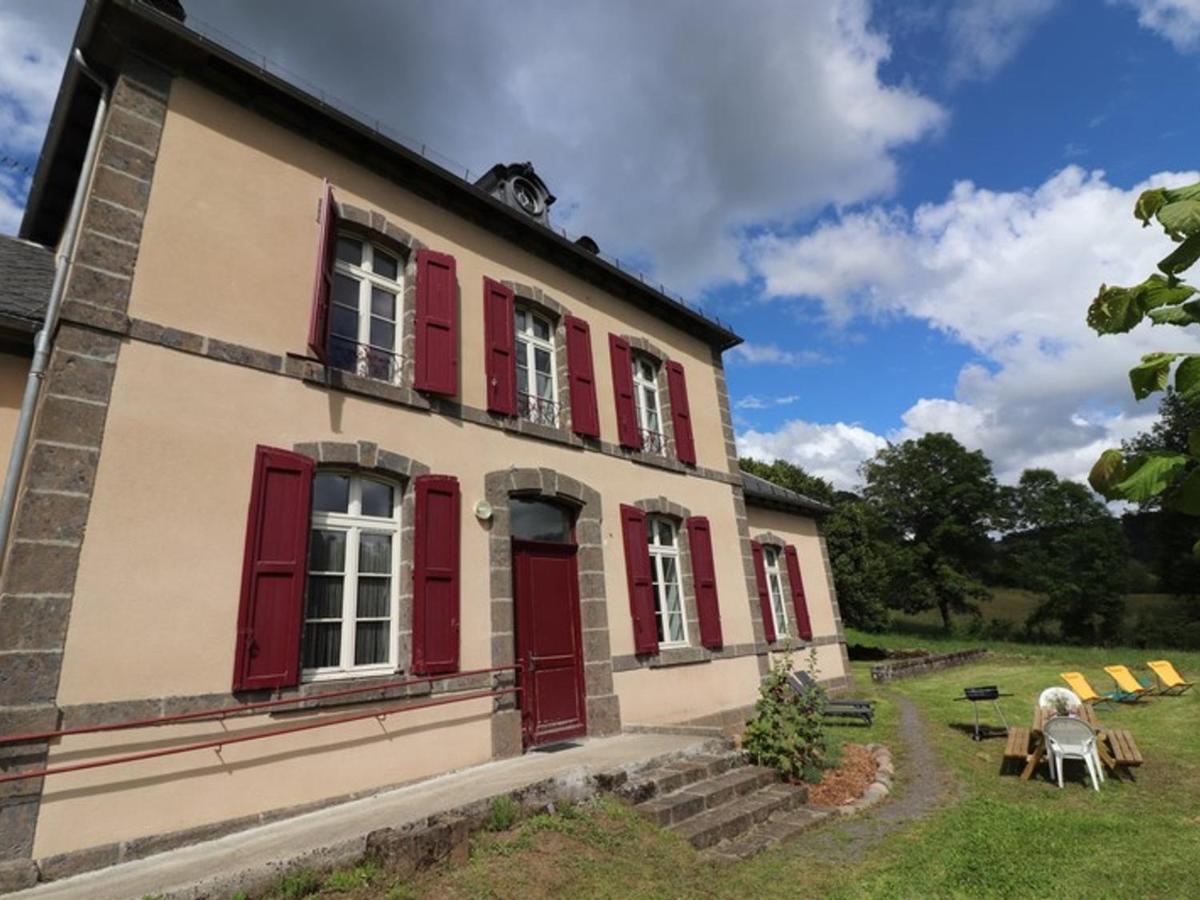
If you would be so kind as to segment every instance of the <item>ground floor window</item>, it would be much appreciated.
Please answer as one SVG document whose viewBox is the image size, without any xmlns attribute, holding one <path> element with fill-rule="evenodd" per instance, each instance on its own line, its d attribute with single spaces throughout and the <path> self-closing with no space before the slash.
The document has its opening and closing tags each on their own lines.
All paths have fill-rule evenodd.
<svg viewBox="0 0 1200 900">
<path fill-rule="evenodd" d="M 647 528 L 659 644 L 665 646 L 687 644 L 686 625 L 680 586 L 679 563 L 678 530 L 673 520 L 664 517 L 652 516 L 647 518 Z"/>
<path fill-rule="evenodd" d="M 361 673 L 394 670 L 396 664 L 400 514 L 401 490 L 389 482 L 335 472 L 319 472 L 314 478 L 302 660 L 306 676 L 313 678 L 347 672 Z"/>
<path fill-rule="evenodd" d="M 778 548 L 773 546 L 764 546 L 763 551 L 766 574 L 776 634 L 779 638 L 788 636 L 788 622 L 787 609 L 784 599 L 780 566 L 780 552 Z"/>
</svg>

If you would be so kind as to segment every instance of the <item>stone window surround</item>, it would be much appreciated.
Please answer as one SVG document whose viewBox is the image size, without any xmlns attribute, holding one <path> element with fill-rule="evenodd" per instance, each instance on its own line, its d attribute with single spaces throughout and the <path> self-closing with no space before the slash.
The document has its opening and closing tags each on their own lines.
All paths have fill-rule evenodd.
<svg viewBox="0 0 1200 900">
<path fill-rule="evenodd" d="M 621 728 L 619 698 L 614 694 L 603 555 L 602 502 L 599 492 L 577 480 L 548 468 L 512 468 L 488 472 L 485 477 L 485 497 L 492 508 L 492 518 L 486 526 L 489 532 L 492 666 L 512 665 L 516 660 L 516 647 L 509 501 L 512 496 L 541 499 L 573 507 L 577 511 L 575 523 L 587 718 L 587 732 L 591 737 L 617 733 Z M 521 716 L 512 695 L 496 699 L 492 721 L 493 758 L 512 756 L 522 753 Z"/>
<path fill-rule="evenodd" d="M 640 354 L 651 358 L 656 364 L 656 383 L 658 395 L 660 422 L 664 441 L 664 451 L 662 457 L 678 462 L 675 442 L 673 413 L 666 367 L 671 358 L 650 341 L 638 335 L 620 334 L 619 337 L 628 343 L 634 356 Z M 646 457 L 655 458 L 661 455 L 644 450 L 637 451 L 622 448 L 625 453 L 640 458 Z M 635 397 L 635 406 L 638 401 Z M 638 424 L 640 430 L 640 419 Z"/>
<path fill-rule="evenodd" d="M 400 385 L 411 388 L 415 378 L 415 325 L 416 315 L 417 251 L 428 248 L 423 243 L 379 213 L 336 200 L 339 216 L 339 234 L 344 232 L 378 244 L 395 253 L 403 262 L 401 307 L 398 318 L 401 331 L 401 343 L 398 351 L 402 361 Z"/>
<path fill-rule="evenodd" d="M 770 546 L 778 550 L 780 584 L 785 603 L 791 603 L 793 596 L 783 549 L 792 543 L 772 532 L 763 532 L 756 535 L 751 539 L 764 546 Z M 778 639 L 770 645 L 772 649 L 782 649 L 786 646 L 803 648 L 809 646 L 812 642 L 806 642 L 795 635 L 786 635 L 782 639 Z M 789 614 L 789 627 L 795 631 L 795 614 L 794 609 Z"/>
<path fill-rule="evenodd" d="M 412 576 L 415 524 L 415 493 L 412 489 L 412 478 L 431 472 L 429 467 L 406 456 L 384 449 L 370 441 L 346 442 L 323 441 L 293 444 L 293 451 L 311 459 L 317 464 L 317 471 L 347 471 L 355 474 L 381 476 L 401 489 L 401 527 L 399 533 L 399 582 L 396 594 L 398 606 L 397 613 L 398 648 L 396 666 L 392 672 L 372 677 L 389 678 L 409 673 L 411 661 L 413 581 Z M 323 685 L 350 680 L 361 680 L 367 685 L 371 676 L 363 676 L 347 671 L 343 676 L 325 676 L 318 681 Z"/>
<path fill-rule="evenodd" d="M 554 323 L 553 343 L 554 347 L 557 390 L 556 402 L 560 411 L 556 431 L 571 434 L 572 416 L 569 383 L 566 325 L 565 320 L 571 313 L 567 307 L 537 287 L 509 280 L 501 280 L 502 284 L 513 291 L 516 305 L 527 307 L 549 319 Z M 579 438 L 586 442 L 596 443 L 594 438 Z"/>
</svg>

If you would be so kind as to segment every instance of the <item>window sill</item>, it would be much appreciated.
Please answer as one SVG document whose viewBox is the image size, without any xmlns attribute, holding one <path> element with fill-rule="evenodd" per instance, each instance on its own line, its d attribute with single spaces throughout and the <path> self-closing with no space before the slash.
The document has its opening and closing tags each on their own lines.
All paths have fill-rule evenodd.
<svg viewBox="0 0 1200 900">
<path fill-rule="evenodd" d="M 660 648 L 659 653 L 648 658 L 648 667 L 652 669 L 711 662 L 713 654 L 707 649 L 701 647 L 681 646 Z"/>
</svg>

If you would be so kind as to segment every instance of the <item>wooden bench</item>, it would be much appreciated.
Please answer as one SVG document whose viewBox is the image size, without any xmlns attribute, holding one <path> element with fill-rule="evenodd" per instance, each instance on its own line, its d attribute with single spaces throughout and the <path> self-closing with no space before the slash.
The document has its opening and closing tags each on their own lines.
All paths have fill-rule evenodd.
<svg viewBox="0 0 1200 900">
<path fill-rule="evenodd" d="M 1143 758 L 1129 730 L 1112 730 L 1107 732 L 1107 737 L 1115 764 L 1124 767 L 1136 767 L 1143 765 Z"/>
<path fill-rule="evenodd" d="M 1004 761 L 1005 765 L 1014 760 L 1024 765 L 1029 759 L 1031 733 L 1029 728 L 1023 727 L 1009 727 L 1007 741 L 1004 753 Z"/>
</svg>

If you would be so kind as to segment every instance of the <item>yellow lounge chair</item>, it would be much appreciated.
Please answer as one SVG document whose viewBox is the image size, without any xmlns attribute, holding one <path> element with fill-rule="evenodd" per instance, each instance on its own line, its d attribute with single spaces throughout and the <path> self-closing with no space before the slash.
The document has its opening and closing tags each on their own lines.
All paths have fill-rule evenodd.
<svg viewBox="0 0 1200 900">
<path fill-rule="evenodd" d="M 1125 665 L 1113 665 L 1104 667 L 1106 672 L 1112 677 L 1117 686 L 1117 692 L 1127 695 L 1125 698 L 1113 697 L 1121 702 L 1136 702 L 1142 697 L 1153 694 L 1153 689 L 1142 684 L 1138 680 Z"/>
<path fill-rule="evenodd" d="M 1194 686 L 1195 682 L 1186 682 L 1171 663 L 1165 660 L 1147 662 L 1147 666 L 1154 674 L 1161 686 L 1160 693 L 1164 695 L 1179 695 Z"/>
<path fill-rule="evenodd" d="M 1093 705 L 1106 702 L 1110 702 L 1115 698 L 1108 695 L 1101 695 L 1096 692 L 1082 673 L 1078 672 L 1065 672 L 1059 674 L 1067 683 L 1073 692 L 1078 695 L 1082 702 Z"/>
</svg>

